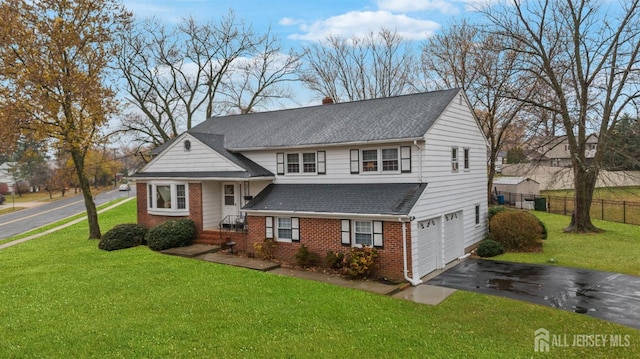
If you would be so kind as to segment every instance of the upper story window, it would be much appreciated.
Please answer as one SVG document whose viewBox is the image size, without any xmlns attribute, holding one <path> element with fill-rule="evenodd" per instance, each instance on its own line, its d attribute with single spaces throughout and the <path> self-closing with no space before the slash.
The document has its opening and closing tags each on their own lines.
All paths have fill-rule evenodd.
<svg viewBox="0 0 640 359">
<path fill-rule="evenodd" d="M 372 149 L 361 149 L 363 150 L 354 149 L 350 150 L 350 170 L 352 174 L 365 173 L 407 173 L 411 172 L 411 146 L 403 146 L 401 147 L 382 148 Z"/>
<path fill-rule="evenodd" d="M 451 168 L 453 172 L 457 172 L 459 168 L 458 157 L 458 149 L 457 147 L 453 147 L 451 150 Z"/>
<path fill-rule="evenodd" d="M 463 162 L 464 170 L 469 170 L 470 168 L 470 149 L 468 148 L 464 148 L 463 153 Z"/>
<path fill-rule="evenodd" d="M 281 175 L 298 174 L 326 174 L 326 156 L 325 151 L 318 151 L 316 152 L 305 152 L 281 153 L 276 153 L 277 174 Z"/>
<path fill-rule="evenodd" d="M 147 203 L 147 209 L 150 214 L 172 215 L 179 216 L 188 215 L 189 211 L 188 204 L 188 183 L 170 182 L 152 182 L 147 185 L 148 196 Z"/>
</svg>

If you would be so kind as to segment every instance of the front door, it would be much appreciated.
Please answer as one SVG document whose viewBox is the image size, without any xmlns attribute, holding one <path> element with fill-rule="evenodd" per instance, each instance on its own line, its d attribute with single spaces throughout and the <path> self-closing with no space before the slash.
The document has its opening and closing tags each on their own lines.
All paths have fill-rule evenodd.
<svg viewBox="0 0 640 359">
<path fill-rule="evenodd" d="M 235 216 L 239 215 L 239 196 L 238 185 L 233 183 L 223 183 L 222 188 L 222 218 L 225 219 L 235 221 L 235 218 L 230 217 L 228 219 L 227 216 Z"/>
</svg>

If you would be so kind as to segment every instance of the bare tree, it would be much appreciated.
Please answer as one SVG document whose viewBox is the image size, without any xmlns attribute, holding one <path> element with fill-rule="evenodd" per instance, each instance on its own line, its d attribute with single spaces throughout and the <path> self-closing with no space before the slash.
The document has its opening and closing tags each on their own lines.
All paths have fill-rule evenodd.
<svg viewBox="0 0 640 359">
<path fill-rule="evenodd" d="M 128 95 L 127 99 L 137 112 L 143 114 L 123 121 L 124 130 L 137 133 L 138 138 L 157 146 L 176 136 L 185 129 L 191 128 L 197 118 L 207 118 L 214 115 L 230 113 L 235 107 L 244 112 L 251 112 L 275 100 L 289 98 L 291 94 L 279 86 L 291 79 L 297 71 L 300 56 L 291 50 L 286 54 L 281 52 L 279 41 L 271 32 L 261 36 L 254 33 L 252 29 L 236 18 L 232 11 L 217 22 L 200 24 L 192 18 L 186 19 L 175 28 L 170 28 L 155 19 L 148 19 L 138 23 L 135 30 L 123 37 L 123 50 L 118 62 L 126 83 Z"/>
<path fill-rule="evenodd" d="M 306 67 L 302 76 L 303 81 L 307 87 L 325 97 L 329 97 L 335 102 L 367 99 L 394 96 L 406 93 L 413 88 L 416 78 L 416 63 L 411 44 L 396 32 L 382 28 L 377 32 L 371 32 L 365 36 L 355 36 L 348 38 L 337 36 L 328 36 L 324 42 L 312 45 L 306 49 Z"/>
<path fill-rule="evenodd" d="M 536 79 L 544 85 L 543 91 L 551 95 L 544 101 L 533 98 L 523 100 L 529 104 L 548 110 L 559 115 L 568 141 L 574 177 L 575 207 L 571 222 L 565 230 L 575 232 L 589 232 L 600 231 L 592 224 L 590 213 L 593 193 L 600 169 L 604 153 L 610 150 L 610 133 L 624 112 L 631 106 L 637 107 L 637 101 L 640 96 L 639 80 L 640 22 L 639 0 L 624 1 L 609 8 L 601 8 L 595 1 L 581 0 L 546 0 L 528 1 L 513 0 L 483 10 L 495 35 L 511 39 L 512 46 L 505 49 L 525 55 L 520 67 L 525 76 Z M 598 133 L 598 149 L 592 161 L 586 159 L 586 138 L 593 132 Z"/>
<path fill-rule="evenodd" d="M 507 143 L 517 147 L 516 137 L 522 138 L 522 123 L 521 119 L 524 103 L 510 98 L 515 91 L 522 97 L 529 97 L 533 84 L 518 78 L 517 65 L 521 55 L 513 50 L 503 51 L 504 44 L 500 43 L 502 38 L 486 33 L 478 26 L 464 20 L 450 26 L 426 41 L 422 49 L 421 65 L 424 76 L 424 87 L 449 88 L 462 88 L 467 95 L 484 131 L 489 143 L 488 184 L 488 194 L 492 194 L 493 180 L 499 153 Z"/>
</svg>

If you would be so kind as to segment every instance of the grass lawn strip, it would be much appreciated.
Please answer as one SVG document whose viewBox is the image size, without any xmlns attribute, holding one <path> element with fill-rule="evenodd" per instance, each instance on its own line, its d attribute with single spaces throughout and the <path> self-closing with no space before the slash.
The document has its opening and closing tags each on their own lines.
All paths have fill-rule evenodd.
<svg viewBox="0 0 640 359">
<path fill-rule="evenodd" d="M 331 285 L 177 257 L 161 255 L 144 247 L 108 252 L 97 249 L 97 241 L 86 240 L 88 229 L 86 222 L 80 222 L 56 232 L 0 251 L 0 299 L 3 304 L 0 308 L 0 357 L 30 358 L 53 357 L 121 357 L 134 358 L 167 357 L 195 358 L 354 357 L 449 358 L 453 357 L 496 358 L 502 357 L 633 358 L 640 356 L 640 331 L 578 314 L 502 298 L 460 291 L 438 306 L 430 306 Z M 548 354 L 534 352 L 534 331 L 541 327 L 555 333 L 568 335 L 599 334 L 629 336 L 630 347 L 551 347 Z M 116 224 L 135 221 L 136 201 L 131 201 L 102 214 L 100 218 L 102 228 L 106 230 Z M 630 242 L 626 245 L 637 253 L 638 243 Z M 548 241 L 556 241 L 553 232 Z"/>
</svg>

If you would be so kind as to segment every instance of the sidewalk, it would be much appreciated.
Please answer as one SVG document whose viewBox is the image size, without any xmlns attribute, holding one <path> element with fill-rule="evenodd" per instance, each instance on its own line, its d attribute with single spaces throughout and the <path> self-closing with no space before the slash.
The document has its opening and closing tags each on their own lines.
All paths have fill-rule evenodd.
<svg viewBox="0 0 640 359">
<path fill-rule="evenodd" d="M 234 266 L 271 273 L 275 275 L 289 276 L 307 280 L 311 280 L 358 290 L 362 290 L 378 294 L 411 301 L 422 304 L 437 305 L 455 292 L 455 289 L 434 286 L 423 284 L 413 287 L 409 283 L 387 284 L 375 281 L 363 280 L 354 280 L 335 275 L 325 273 L 286 268 L 281 268 L 279 264 L 252 258 L 236 256 L 225 252 L 221 252 L 219 246 L 214 246 L 199 244 L 189 246 L 169 249 L 162 251 L 163 254 L 174 255 L 221 264 Z M 423 278 L 425 282 L 431 277 L 439 274 L 443 271 L 438 271 L 427 277 Z"/>
</svg>

